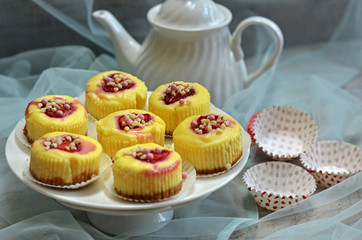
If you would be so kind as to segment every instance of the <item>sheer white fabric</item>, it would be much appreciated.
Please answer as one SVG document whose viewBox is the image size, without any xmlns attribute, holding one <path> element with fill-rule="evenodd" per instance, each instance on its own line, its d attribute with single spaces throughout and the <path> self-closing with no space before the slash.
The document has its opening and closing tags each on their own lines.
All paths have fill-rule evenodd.
<svg viewBox="0 0 362 240">
<path fill-rule="evenodd" d="M 15 177 L 7 165 L 5 155 L 5 145 L 7 138 L 17 122 L 23 117 L 27 103 L 36 98 L 48 94 L 65 94 L 75 97 L 84 91 L 88 79 L 98 72 L 117 68 L 117 64 L 113 56 L 107 54 L 96 56 L 90 49 L 80 46 L 62 46 L 57 48 L 39 49 L 26 52 L 7 58 L 0 59 L 0 113 L 0 180 L 0 239 L 125 239 L 129 236 L 110 236 L 101 232 L 90 224 L 85 212 L 67 208 L 57 202 L 30 189 Z M 292 105 L 306 111 L 316 120 L 318 127 L 318 140 L 341 140 L 362 147 L 362 30 L 361 25 L 362 1 L 349 1 L 345 14 L 333 36 L 327 42 L 284 49 L 278 65 L 258 79 L 248 88 L 232 96 L 225 102 L 223 109 L 239 121 L 245 130 L 251 116 L 256 112 L 271 105 Z M 134 237 L 131 239 L 195 239 L 199 237 L 210 239 L 228 239 L 233 232 L 260 222 L 275 219 L 321 207 L 339 200 L 354 193 L 361 195 L 362 178 L 360 173 L 331 188 L 323 190 L 297 205 L 272 213 L 259 219 L 257 206 L 242 181 L 242 172 L 231 182 L 205 199 L 176 209 L 173 220 L 164 228 L 147 236 Z M 302 224 L 273 233 L 267 239 L 347 239 L 362 238 L 362 223 L 359 218 L 355 221 L 346 221 L 361 212 L 361 200 L 335 216 L 316 222 Z M 112 52 L 112 47 L 107 33 L 90 19 L 93 1 L 84 1 L 85 6 L 80 15 L 85 17 L 81 22 L 74 16 L 53 7 L 51 1 L 32 0 L 38 5 L 84 36 L 97 43 L 107 51 Z M 256 28 L 256 44 L 252 50 L 253 56 L 246 60 L 251 70 L 257 63 L 265 60 L 272 51 L 274 45 L 269 43 L 268 34 L 263 28 Z M 259 154 L 254 145 L 246 169 L 257 163 L 269 160 Z M 287 1 L 294 7 L 298 7 L 298 1 Z M 264 4 L 269 1 L 255 1 L 255 4 Z M 236 1 L 241 5 L 249 1 Z M 270 1 L 277 4 L 284 1 Z"/>
</svg>

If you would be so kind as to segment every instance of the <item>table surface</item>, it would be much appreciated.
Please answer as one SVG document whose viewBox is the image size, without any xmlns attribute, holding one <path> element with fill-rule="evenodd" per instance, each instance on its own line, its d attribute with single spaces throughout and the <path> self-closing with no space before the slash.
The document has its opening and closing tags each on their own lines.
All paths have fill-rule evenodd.
<svg viewBox="0 0 362 240">
<path fill-rule="evenodd" d="M 356 192 L 346 197 L 341 199 L 330 204 L 324 205 L 323 207 L 300 213 L 263 222 L 260 222 L 249 227 L 237 230 L 231 235 L 230 239 L 261 239 L 273 233 L 292 226 L 331 217 L 336 215 L 347 208 L 351 206 L 362 199 L 362 196 L 360 192 Z M 351 217 L 345 220 L 344 224 L 349 224 L 358 220 L 362 218 L 362 212 L 360 211 Z M 270 211 L 262 209 L 260 206 L 259 209 L 260 218 L 270 213 Z"/>
</svg>

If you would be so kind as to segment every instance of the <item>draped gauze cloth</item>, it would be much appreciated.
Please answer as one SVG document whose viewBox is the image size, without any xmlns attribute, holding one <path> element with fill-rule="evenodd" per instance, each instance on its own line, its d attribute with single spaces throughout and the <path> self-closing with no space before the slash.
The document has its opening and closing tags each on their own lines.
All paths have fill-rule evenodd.
<svg viewBox="0 0 362 240">
<path fill-rule="evenodd" d="M 260 210 L 242 181 L 242 175 L 244 171 L 259 162 L 270 161 L 258 153 L 255 146 L 251 146 L 251 153 L 245 169 L 233 180 L 225 186 L 204 199 L 175 209 L 174 217 L 167 226 L 156 232 L 143 236 L 129 236 L 122 234 L 114 236 L 103 233 L 90 224 L 85 212 L 65 207 L 52 199 L 32 190 L 16 178 L 9 168 L 5 156 L 5 144 L 9 135 L 19 120 L 23 117 L 27 103 L 38 97 L 49 94 L 63 94 L 76 97 L 83 92 L 89 78 L 99 72 L 118 68 L 114 56 L 108 53 L 113 51 L 107 33 L 90 18 L 93 1 L 84 1 L 85 7 L 79 11 L 85 18 L 83 22 L 78 22 L 79 16 L 75 17 L 53 7 L 50 1 L 33 0 L 35 3 L 73 29 L 105 49 L 105 54 L 97 56 L 88 48 L 80 46 L 64 46 L 27 51 L 11 57 L 0 59 L 0 116 L 0 239 L 128 239 L 227 239 L 245 228 L 271 220 L 277 221 L 283 217 L 294 215 L 297 220 L 303 217 L 301 213 L 319 209 L 342 200 L 352 194 L 357 194 L 359 200 L 339 213 L 317 221 L 313 221 L 270 232 L 266 239 L 362 239 L 361 200 L 362 172 L 329 189 L 319 189 L 318 193 L 296 205 L 274 212 L 267 212 L 264 217 L 259 217 Z M 226 112 L 238 120 L 245 130 L 251 116 L 258 111 L 271 105 L 291 105 L 299 108 L 310 114 L 318 124 L 318 140 L 340 140 L 362 147 L 362 29 L 361 25 L 362 1 L 349 1 L 343 17 L 334 34 L 328 41 L 319 43 L 284 49 L 278 64 L 251 84 L 247 89 L 241 90 L 226 101 L 222 108 Z M 263 28 L 256 27 L 256 42 L 253 57 L 246 60 L 250 69 L 267 59 L 273 51 L 274 43 L 270 43 L 270 34 Z M 267 2 L 279 3 L 284 1 L 256 1 L 255 5 Z M 244 232 L 244 238 L 254 239 L 252 235 Z M 298 6 L 298 1 L 286 1 L 293 5 Z"/>
</svg>

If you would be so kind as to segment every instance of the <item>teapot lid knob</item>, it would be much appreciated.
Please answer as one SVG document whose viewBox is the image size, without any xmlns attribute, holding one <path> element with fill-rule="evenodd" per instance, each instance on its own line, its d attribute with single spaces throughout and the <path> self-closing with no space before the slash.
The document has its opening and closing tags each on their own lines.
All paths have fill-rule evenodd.
<svg viewBox="0 0 362 240">
<path fill-rule="evenodd" d="M 151 9 L 148 14 L 148 18 L 151 23 L 160 27 L 184 30 L 201 30 L 221 27 L 226 25 L 232 20 L 231 12 L 226 8 L 218 4 L 216 4 L 211 0 L 168 0 L 161 4 L 156 6 Z"/>
</svg>

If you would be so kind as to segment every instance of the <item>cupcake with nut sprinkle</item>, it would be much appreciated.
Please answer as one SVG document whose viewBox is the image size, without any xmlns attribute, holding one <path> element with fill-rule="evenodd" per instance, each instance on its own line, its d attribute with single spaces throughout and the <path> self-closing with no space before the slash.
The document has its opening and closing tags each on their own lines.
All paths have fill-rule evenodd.
<svg viewBox="0 0 362 240">
<path fill-rule="evenodd" d="M 117 111 L 128 109 L 142 109 L 145 107 L 147 98 L 147 88 L 144 82 L 128 73 L 117 71 L 108 71 L 97 74 L 88 81 L 86 91 L 86 100 L 85 105 L 89 113 L 98 120 L 107 116 L 107 115 Z"/>
<path fill-rule="evenodd" d="M 45 134 L 56 131 L 63 131 L 78 134 L 87 135 L 87 122 L 88 118 L 87 111 L 83 105 L 77 100 L 69 96 L 63 95 L 48 95 L 36 99 L 30 102 L 27 107 L 25 113 L 25 119 L 26 123 L 23 131 L 29 142 L 31 143 Z"/>
<path fill-rule="evenodd" d="M 149 111 L 154 113 L 163 119 L 166 124 L 166 135 L 172 135 L 174 130 L 178 124 L 186 118 L 193 115 L 200 114 L 208 114 L 210 111 L 210 95 L 206 88 L 197 83 L 193 83 L 178 81 L 159 86 L 149 97 Z"/>
<path fill-rule="evenodd" d="M 160 117 L 148 111 L 136 109 L 127 109 L 129 110 L 118 111 L 107 116 L 97 122 L 97 138 L 103 147 L 105 153 L 109 155 L 112 158 L 119 149 L 131 146 L 137 144 L 148 143 L 153 142 L 163 146 L 164 145 L 165 129 L 165 123 Z"/>
<path fill-rule="evenodd" d="M 178 125 L 173 134 L 174 148 L 182 157 L 185 160 L 192 164 L 196 170 L 197 174 L 216 174 L 228 170 L 239 161 L 242 155 L 242 127 L 231 117 L 226 115 L 211 113 L 213 114 L 191 116 L 187 118 Z"/>
</svg>

